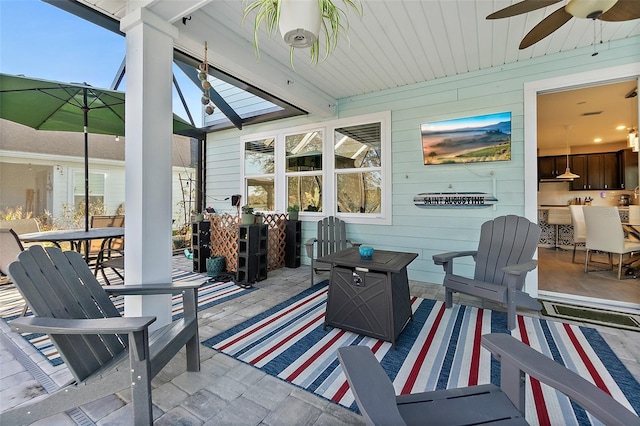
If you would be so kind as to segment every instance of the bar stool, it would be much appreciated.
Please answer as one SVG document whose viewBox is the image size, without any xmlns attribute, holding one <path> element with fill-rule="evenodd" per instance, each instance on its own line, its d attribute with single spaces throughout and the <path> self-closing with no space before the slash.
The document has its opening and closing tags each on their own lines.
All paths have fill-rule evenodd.
<svg viewBox="0 0 640 426">
<path fill-rule="evenodd" d="M 572 225 L 570 209 L 566 208 L 549 208 L 548 214 L 547 223 L 555 226 L 555 242 L 554 249 L 562 249 L 559 245 L 559 225 Z"/>
</svg>

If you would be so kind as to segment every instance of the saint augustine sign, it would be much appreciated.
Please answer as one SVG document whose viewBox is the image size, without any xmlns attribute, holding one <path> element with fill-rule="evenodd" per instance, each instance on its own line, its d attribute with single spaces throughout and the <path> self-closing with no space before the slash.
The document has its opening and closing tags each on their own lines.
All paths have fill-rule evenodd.
<svg viewBox="0 0 640 426">
<path fill-rule="evenodd" d="M 493 195 L 479 192 L 440 192 L 438 193 L 420 193 L 414 197 L 414 204 L 419 207 L 440 208 L 479 208 L 493 206 L 498 200 Z"/>
</svg>

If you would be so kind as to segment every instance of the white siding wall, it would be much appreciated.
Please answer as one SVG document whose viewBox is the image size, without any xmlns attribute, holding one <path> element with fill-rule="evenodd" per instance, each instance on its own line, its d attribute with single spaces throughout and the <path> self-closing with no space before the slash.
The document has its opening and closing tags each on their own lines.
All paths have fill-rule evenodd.
<svg viewBox="0 0 640 426">
<path fill-rule="evenodd" d="M 591 56 L 592 48 L 587 48 L 417 84 L 397 89 L 340 100 L 337 110 L 340 118 L 388 110 L 392 111 L 393 195 L 393 222 L 392 226 L 349 225 L 348 231 L 352 239 L 382 249 L 417 252 L 419 256 L 409 267 L 409 279 L 438 283 L 442 282 L 442 267 L 433 264 L 431 255 L 442 252 L 475 249 L 478 240 L 480 224 L 493 217 L 509 214 L 525 215 L 524 93 L 523 85 L 528 82 L 631 63 L 640 62 L 640 37 L 609 44 L 596 58 Z M 512 112 L 512 161 L 481 164 L 423 166 L 420 130 L 421 123 L 507 111 Z M 207 199 L 220 200 L 240 192 L 240 135 L 320 121 L 311 116 L 247 127 L 242 131 L 232 130 L 210 134 L 207 143 Z M 476 191 L 494 193 L 499 200 L 495 208 L 471 209 L 421 209 L 413 205 L 413 196 L 421 192 L 454 191 Z M 231 212 L 230 201 L 211 201 L 211 205 L 219 212 Z M 306 222 L 303 227 L 303 242 L 315 232 L 314 224 Z M 472 273 L 472 263 L 467 260 L 465 273 Z"/>
<path fill-rule="evenodd" d="M 0 152 L 0 161 L 3 165 L 0 174 L 2 178 L 0 188 L 0 209 L 13 208 L 24 204 L 25 196 L 25 189 L 34 187 L 34 174 L 30 167 L 34 170 L 49 170 L 52 178 L 52 190 L 47 196 L 53 218 L 58 218 L 62 215 L 63 204 L 71 204 L 73 200 L 72 187 L 72 171 L 84 171 L 84 165 L 81 158 L 44 155 L 38 156 L 16 152 Z M 124 162 L 118 161 L 92 159 L 90 165 L 90 172 L 106 173 L 105 198 L 105 214 L 115 214 L 120 204 L 124 204 L 125 196 L 125 181 Z M 195 178 L 195 172 L 194 168 L 180 167 L 173 167 L 172 186 L 172 217 L 175 221 L 174 226 L 178 227 L 185 221 L 180 205 L 183 199 L 179 176 Z M 12 171 L 11 178 L 3 178 Z"/>
</svg>

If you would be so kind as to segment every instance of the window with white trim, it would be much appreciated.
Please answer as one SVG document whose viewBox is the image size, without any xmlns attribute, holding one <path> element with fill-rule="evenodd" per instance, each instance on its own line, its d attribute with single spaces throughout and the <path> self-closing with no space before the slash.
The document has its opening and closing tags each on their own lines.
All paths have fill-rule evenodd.
<svg viewBox="0 0 640 426">
<path fill-rule="evenodd" d="M 328 215 L 334 215 L 353 223 L 391 224 L 391 116 L 390 111 L 279 130 L 242 137 L 243 153 L 242 174 L 245 203 L 261 211 L 285 212 L 289 206 L 299 205 L 301 219 L 315 220 Z"/>
<path fill-rule="evenodd" d="M 104 206 L 105 200 L 105 195 L 106 175 L 103 173 L 90 172 L 88 176 L 89 178 L 89 206 Z M 85 198 L 85 192 L 84 171 L 73 171 L 73 204 L 76 209 L 80 209 L 84 204 Z"/>
</svg>

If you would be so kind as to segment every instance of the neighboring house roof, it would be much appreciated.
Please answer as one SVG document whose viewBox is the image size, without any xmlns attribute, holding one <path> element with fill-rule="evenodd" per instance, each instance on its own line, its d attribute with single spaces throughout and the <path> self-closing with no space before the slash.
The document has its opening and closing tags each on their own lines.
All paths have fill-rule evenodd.
<svg viewBox="0 0 640 426">
<path fill-rule="evenodd" d="M 77 157 L 84 157 L 83 133 L 36 130 L 23 125 L 0 119 L 0 151 L 26 152 Z M 125 161 L 125 137 L 121 136 L 117 142 L 115 136 L 108 135 L 89 134 L 89 157 L 92 158 Z M 196 161 L 191 144 L 197 144 L 197 140 L 173 134 L 172 166 L 193 167 Z"/>
</svg>

